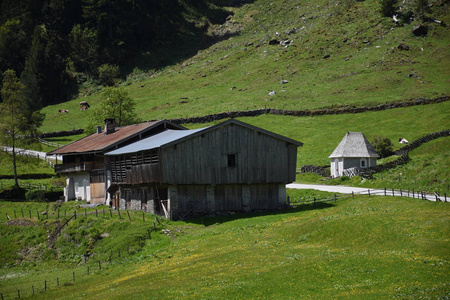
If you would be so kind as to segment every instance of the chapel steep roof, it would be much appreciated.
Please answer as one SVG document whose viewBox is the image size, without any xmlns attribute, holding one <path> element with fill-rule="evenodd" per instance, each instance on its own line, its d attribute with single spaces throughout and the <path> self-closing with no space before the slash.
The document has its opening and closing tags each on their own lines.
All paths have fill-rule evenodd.
<svg viewBox="0 0 450 300">
<path fill-rule="evenodd" d="M 365 158 L 372 157 L 376 158 L 380 156 L 375 152 L 372 146 L 366 138 L 363 133 L 359 132 L 347 132 L 346 134 L 339 144 L 328 158 L 354 157 L 367 157 Z"/>
</svg>

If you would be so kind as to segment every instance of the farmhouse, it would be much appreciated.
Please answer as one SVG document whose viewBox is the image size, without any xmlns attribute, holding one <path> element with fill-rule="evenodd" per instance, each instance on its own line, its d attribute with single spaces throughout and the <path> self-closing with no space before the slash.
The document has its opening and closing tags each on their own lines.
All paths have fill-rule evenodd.
<svg viewBox="0 0 450 300">
<path fill-rule="evenodd" d="M 375 151 L 362 132 L 347 132 L 346 134 L 339 144 L 329 157 L 331 160 L 331 176 L 335 177 L 339 177 L 343 175 L 343 170 L 353 168 L 368 168 L 376 165 L 376 158 L 380 156 Z"/>
<path fill-rule="evenodd" d="M 232 119 L 210 127 L 190 130 L 174 130 L 169 128 L 161 132 L 106 153 L 110 161 L 111 185 L 108 190 L 113 196 L 113 206 L 123 209 L 145 210 L 157 214 L 162 214 L 171 219 L 181 219 L 198 215 L 207 215 L 277 209 L 285 206 L 286 198 L 286 184 L 295 181 L 297 149 L 302 143 L 236 120 Z"/>
<path fill-rule="evenodd" d="M 64 191 L 65 200 L 76 199 L 88 200 L 92 203 L 97 203 L 102 204 L 107 203 L 109 199 L 107 189 L 111 183 L 111 173 L 109 169 L 109 165 L 104 153 L 132 143 L 167 129 L 180 130 L 186 130 L 186 128 L 172 123 L 168 121 L 147 122 L 139 124 L 116 128 L 114 119 L 106 119 L 104 131 L 99 125 L 97 128 L 97 132 L 79 140 L 48 153 L 48 155 L 60 155 L 63 157 L 62 164 L 55 165 L 55 172 L 67 177 L 66 187 Z"/>
</svg>

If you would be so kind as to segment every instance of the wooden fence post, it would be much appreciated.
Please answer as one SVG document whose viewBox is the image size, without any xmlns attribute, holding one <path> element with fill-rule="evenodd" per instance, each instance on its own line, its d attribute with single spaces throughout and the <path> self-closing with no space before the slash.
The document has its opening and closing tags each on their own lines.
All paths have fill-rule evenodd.
<svg viewBox="0 0 450 300">
<path fill-rule="evenodd" d="M 402 189 L 400 189 L 400 196 L 402 196 Z"/>
<path fill-rule="evenodd" d="M 18 288 L 17 292 L 18 296 L 18 299 L 20 299 L 20 290 Z"/>
<path fill-rule="evenodd" d="M 59 278 L 57 276 L 57 287 L 59 287 Z"/>
<path fill-rule="evenodd" d="M 73 283 L 75 283 L 75 272 L 73 272 Z"/>
<path fill-rule="evenodd" d="M 47 289 L 47 282 L 48 281 L 44 280 L 44 291 L 48 290 Z"/>
<path fill-rule="evenodd" d="M 127 210 L 128 218 L 129 216 L 129 221 L 131 221 L 131 219 L 130 215 L 129 210 Z"/>
<path fill-rule="evenodd" d="M 370 199 L 370 189 L 368 189 L 368 195 Z"/>
<path fill-rule="evenodd" d="M 145 221 L 145 215 L 144 211 L 142 211 L 143 221 L 144 223 Z"/>
<path fill-rule="evenodd" d="M 386 190 L 387 190 L 385 186 L 384 190 L 384 194 L 386 197 Z"/>
<path fill-rule="evenodd" d="M 354 191 L 352 191 L 352 198 L 354 198 Z"/>
<path fill-rule="evenodd" d="M 392 189 L 392 196 L 394 196 L 394 189 Z"/>
</svg>

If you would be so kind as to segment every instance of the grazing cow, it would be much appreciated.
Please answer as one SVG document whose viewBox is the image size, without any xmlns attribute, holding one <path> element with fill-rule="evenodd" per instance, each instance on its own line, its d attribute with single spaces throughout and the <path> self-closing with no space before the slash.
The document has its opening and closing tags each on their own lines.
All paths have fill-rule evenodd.
<svg viewBox="0 0 450 300">
<path fill-rule="evenodd" d="M 68 113 L 68 110 L 66 109 L 61 109 L 57 111 L 59 111 L 59 113 Z"/>
<path fill-rule="evenodd" d="M 400 136 L 399 141 L 399 143 L 404 144 L 408 144 L 409 143 L 408 140 L 404 139 L 406 138 L 401 138 Z"/>
<path fill-rule="evenodd" d="M 82 110 L 86 110 L 91 106 L 86 102 L 88 101 L 84 101 L 80 102 L 80 109 Z"/>
</svg>

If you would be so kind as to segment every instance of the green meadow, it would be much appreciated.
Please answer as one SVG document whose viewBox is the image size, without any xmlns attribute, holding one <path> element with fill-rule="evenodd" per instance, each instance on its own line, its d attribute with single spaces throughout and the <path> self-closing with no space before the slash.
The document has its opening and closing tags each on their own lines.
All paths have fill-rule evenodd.
<svg viewBox="0 0 450 300">
<path fill-rule="evenodd" d="M 8 300 L 16 297 L 18 288 L 23 298 L 31 295 L 33 286 L 36 294 L 31 299 L 149 299 L 175 298 L 196 299 L 235 299 L 239 298 L 282 299 L 378 299 L 383 298 L 418 299 L 444 299 L 449 296 L 448 238 L 450 221 L 448 204 L 399 197 L 359 197 L 340 199 L 336 202 L 302 206 L 298 208 L 270 213 L 205 218 L 186 221 L 163 221 L 153 230 L 153 218 L 142 222 L 142 217 L 133 211 L 131 223 L 126 216 L 122 221 L 116 217 L 79 216 L 58 239 L 55 251 L 68 256 L 70 243 L 75 243 L 81 231 L 86 231 L 86 237 L 78 248 L 87 247 L 94 236 L 100 236 L 92 250 L 95 254 L 94 259 L 85 265 L 77 249 L 72 247 L 72 259 L 25 262 L 1 269 L 0 291 Z M 2 223 L 2 246 L 8 235 L 5 228 L 19 232 L 26 238 L 37 226 L 9 226 Z M 288 191 L 297 200 L 303 197 L 301 193 Z M 124 248 L 125 244 L 133 248 L 130 255 Z M 48 281 L 48 290 L 44 292 L 44 281 Z M 122 255 L 119 259 L 116 253 L 122 247 Z M 56 278 L 60 278 L 60 287 L 56 287 Z M 109 263 L 110 249 L 114 255 Z M 100 270 L 97 259 L 103 262 Z M 40 224 L 51 224 L 47 219 Z M 73 272 L 77 278 L 73 284 Z M 147 228 L 152 232 L 150 239 Z M 306 191 L 306 198 L 312 195 Z M 88 265 L 91 272 L 87 276 Z"/>
<path fill-rule="evenodd" d="M 377 197 L 358 196 L 339 199 L 335 202 L 307 204 L 295 208 L 271 212 L 171 221 L 137 211 L 111 212 L 108 207 L 82 208 L 83 202 L 53 203 L 0 201 L 0 295 L 5 299 L 27 298 L 32 299 L 407 299 L 448 299 L 450 295 L 449 241 L 450 213 L 448 203 L 426 201 L 403 197 Z M 179 54 L 159 49 L 142 55 L 118 83 L 136 102 L 136 113 L 143 121 L 203 116 L 216 113 L 267 108 L 298 110 L 340 107 L 361 107 L 413 99 L 449 96 L 449 27 L 428 21 L 429 35 L 421 37 L 412 35 L 412 28 L 418 21 L 396 27 L 391 18 L 381 18 L 379 1 L 333 1 L 255 0 L 227 8 L 231 17 L 223 24 L 209 24 L 208 32 L 215 42 L 206 46 L 194 37 Z M 370 142 L 377 136 L 389 138 L 397 151 L 399 136 L 412 141 L 432 132 L 450 129 L 450 103 L 441 103 L 353 114 L 300 117 L 269 115 L 238 118 L 242 121 L 302 142 L 298 150 L 297 167 L 312 164 L 322 166 L 329 165 L 329 156 L 347 131 L 363 132 Z M 312 174 L 298 174 L 296 182 L 335 184 L 366 187 L 425 190 L 449 195 L 449 141 L 447 137 L 431 141 L 410 152 L 410 163 L 374 175 L 373 179 L 350 178 L 328 179 Z M 40 132 L 48 132 L 87 128 L 93 113 L 100 105 L 102 87 L 86 81 L 72 100 L 43 108 L 46 118 Z M 55 173 L 49 165 L 37 159 L 18 157 L 19 175 Z M 429 16 L 450 25 L 449 5 L 444 1 L 431 1 Z M 287 190 L 291 201 L 304 201 L 333 196 L 326 192 Z M 65 178 L 19 179 L 20 185 L 37 184 L 60 190 L 65 179 Z M 0 153 L 0 175 L 13 175 L 11 157 Z M 47 139 L 62 146 L 85 135 Z M 207 127 L 221 121 L 202 124 L 182 124 L 188 128 Z M 1 190 L 12 185 L 12 179 L 0 179 Z M 80 101 L 88 101 L 91 109 L 80 111 Z M 52 147 L 31 145 L 34 150 L 51 151 Z M 67 114 L 57 113 L 61 109 L 69 109 Z M 390 157 L 377 162 L 382 163 L 396 158 Z M 290 41 L 282 45 L 273 41 Z"/>
</svg>

